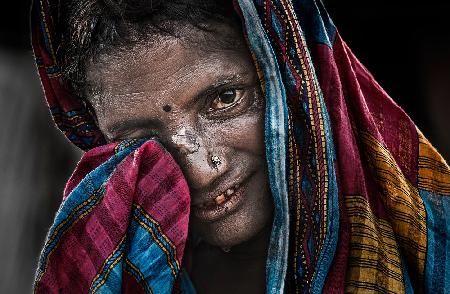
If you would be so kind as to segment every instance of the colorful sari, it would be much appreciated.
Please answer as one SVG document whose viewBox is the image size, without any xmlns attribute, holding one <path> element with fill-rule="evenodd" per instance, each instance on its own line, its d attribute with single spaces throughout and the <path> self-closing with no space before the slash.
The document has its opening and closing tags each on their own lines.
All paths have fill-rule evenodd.
<svg viewBox="0 0 450 294">
<path fill-rule="evenodd" d="M 353 54 L 342 39 L 321 3 L 314 0 L 234 0 L 235 7 L 242 20 L 244 32 L 260 76 L 266 100 L 265 141 L 270 183 L 275 209 L 266 270 L 267 293 L 445 293 L 450 287 L 450 168 L 410 119 L 385 92 Z M 189 211 L 189 195 L 187 185 L 177 165 L 156 141 L 143 139 L 107 145 L 87 106 L 71 94 L 61 81 L 60 70 L 54 52 L 62 40 L 55 29 L 58 13 L 58 0 L 34 0 L 32 12 L 33 46 L 39 72 L 48 103 L 56 124 L 73 143 L 87 151 L 66 187 L 64 199 L 49 233 L 41 255 L 36 276 L 35 291 L 39 293 L 68 292 L 142 292 L 147 293 L 194 292 L 186 273 L 182 270 L 184 247 L 186 243 Z"/>
</svg>

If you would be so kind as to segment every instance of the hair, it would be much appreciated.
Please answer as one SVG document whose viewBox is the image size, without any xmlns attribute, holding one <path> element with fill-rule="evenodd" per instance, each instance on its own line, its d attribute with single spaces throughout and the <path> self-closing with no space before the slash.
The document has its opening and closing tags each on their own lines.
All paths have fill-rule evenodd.
<svg viewBox="0 0 450 294">
<path fill-rule="evenodd" d="M 176 27 L 182 25 L 190 25 L 205 31 L 210 30 L 207 24 L 213 22 L 223 22 L 233 24 L 239 24 L 231 0 L 113 0 L 70 0 L 59 7 L 58 31 L 61 38 L 61 45 L 57 51 L 57 58 L 62 69 L 63 77 L 74 93 L 82 98 L 85 94 L 87 64 L 94 61 L 102 54 L 106 54 L 119 47 L 130 46 L 154 35 L 171 35 L 176 36 Z"/>
</svg>

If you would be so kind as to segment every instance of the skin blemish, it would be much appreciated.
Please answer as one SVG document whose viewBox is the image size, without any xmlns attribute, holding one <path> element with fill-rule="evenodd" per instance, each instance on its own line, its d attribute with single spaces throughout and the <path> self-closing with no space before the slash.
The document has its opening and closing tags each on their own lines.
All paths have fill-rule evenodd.
<svg viewBox="0 0 450 294">
<path fill-rule="evenodd" d="M 193 266 L 189 274 L 198 293 L 239 293 L 230 284 L 242 285 L 241 293 L 264 293 L 266 261 L 273 219 L 273 201 L 271 196 L 265 157 L 264 130 L 264 99 L 257 78 L 257 73 L 247 48 L 239 46 L 231 49 L 218 47 L 216 43 L 228 43 L 228 37 L 221 32 L 229 32 L 234 39 L 245 45 L 241 30 L 233 27 L 217 27 L 214 31 L 220 32 L 206 39 L 204 34 L 212 34 L 180 24 L 188 41 L 172 37 L 162 40 L 165 45 L 144 42 L 121 52 L 120 57 L 90 66 L 90 83 L 101 86 L 100 97 L 106 97 L 93 105 L 101 131 L 114 140 L 156 136 L 173 156 L 189 186 L 190 203 L 189 230 L 202 239 L 193 249 Z M 213 46 L 213 50 L 202 50 Z M 150 186 L 144 189 L 154 189 Z"/>
<path fill-rule="evenodd" d="M 123 52 L 118 59 L 107 60 L 99 66 L 94 64 L 90 68 L 90 83 L 103 86 L 100 95 L 109 96 L 93 106 L 98 117 L 101 130 L 115 140 L 130 138 L 149 137 L 155 134 L 173 155 L 182 170 L 190 189 L 191 202 L 192 201 L 189 228 L 211 246 L 232 247 L 246 243 L 267 226 L 271 225 L 273 206 L 268 179 L 265 156 L 264 135 L 264 107 L 253 107 L 257 101 L 264 101 L 257 78 L 257 73 L 247 48 L 201 50 L 213 45 L 204 38 L 204 34 L 193 27 L 188 36 L 193 42 L 168 38 L 164 46 L 143 43 Z M 209 203 L 236 185 L 241 185 L 241 191 L 231 200 L 219 198 L 218 210 L 202 208 L 205 203 Z M 236 30 L 233 38 L 242 39 L 241 33 Z M 216 34 L 215 38 L 225 41 L 223 34 Z M 211 159 L 213 155 L 220 157 L 214 165 Z M 264 264 L 261 277 L 264 286 Z M 267 239 L 261 244 L 265 249 Z M 230 30 L 235 28 L 222 28 Z"/>
<path fill-rule="evenodd" d="M 181 127 L 176 134 L 172 136 L 172 140 L 177 148 L 182 152 L 185 154 L 190 154 L 198 151 L 199 147 L 199 145 L 197 141 L 195 136 L 189 132 L 188 133 L 184 127 Z"/>
</svg>

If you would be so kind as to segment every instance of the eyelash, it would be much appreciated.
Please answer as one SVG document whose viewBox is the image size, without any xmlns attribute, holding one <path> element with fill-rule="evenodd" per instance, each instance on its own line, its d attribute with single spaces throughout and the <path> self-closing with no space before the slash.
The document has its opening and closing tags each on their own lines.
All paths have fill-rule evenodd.
<svg viewBox="0 0 450 294">
<path fill-rule="evenodd" d="M 148 130 L 146 129 L 141 135 L 141 130 L 136 130 L 132 129 L 134 130 L 129 130 L 120 134 L 120 135 L 114 137 L 109 139 L 111 142 L 125 140 L 123 139 L 142 138 L 159 138 L 159 135 L 157 131 L 152 130 Z M 134 134 L 136 133 L 139 133 L 139 135 Z"/>
<path fill-rule="evenodd" d="M 216 90 L 212 93 L 206 96 L 205 100 L 206 106 L 205 117 L 209 119 L 217 119 L 221 120 L 230 119 L 239 115 L 248 109 L 257 99 L 258 91 L 255 85 L 250 86 L 248 85 L 246 86 L 229 86 Z M 237 91 L 236 93 L 240 92 L 239 98 L 228 106 L 220 109 L 213 109 L 211 106 L 215 99 L 218 99 L 220 94 L 231 90 Z M 140 137 L 154 137 L 158 138 L 159 135 L 157 131 L 153 130 L 146 130 L 144 135 L 130 136 L 138 130 L 129 130 L 129 131 L 122 133 L 118 136 L 114 137 L 111 141 L 123 140 L 123 138 Z M 138 133 L 142 133 L 139 130 Z"/>
<path fill-rule="evenodd" d="M 250 87 L 241 87 L 238 86 L 234 87 L 228 87 L 220 89 L 216 91 L 212 94 L 208 96 L 207 109 L 206 113 L 207 117 L 212 118 L 227 116 L 227 118 L 233 117 L 239 114 L 246 109 L 242 106 L 249 106 L 253 100 L 252 97 L 248 97 L 248 95 L 251 95 L 253 91 L 251 91 Z M 217 98 L 218 100 L 220 94 L 227 91 L 236 91 L 236 100 L 228 106 L 223 108 L 217 109 L 212 108 L 212 105 Z"/>
</svg>

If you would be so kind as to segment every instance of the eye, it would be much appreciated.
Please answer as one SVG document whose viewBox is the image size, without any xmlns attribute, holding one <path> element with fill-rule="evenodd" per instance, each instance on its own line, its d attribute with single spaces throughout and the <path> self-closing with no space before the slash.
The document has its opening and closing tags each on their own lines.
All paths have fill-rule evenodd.
<svg viewBox="0 0 450 294">
<path fill-rule="evenodd" d="M 234 104 L 241 99 L 243 90 L 233 89 L 227 89 L 219 92 L 213 101 L 211 105 L 211 109 L 214 110 L 223 109 L 228 107 Z"/>
<path fill-rule="evenodd" d="M 115 141 L 119 141 L 127 139 L 135 139 L 146 138 L 150 138 L 158 140 L 160 139 L 160 135 L 158 131 L 144 127 L 141 128 L 137 127 L 138 128 L 129 129 L 118 132 L 113 134 L 114 135 L 107 136 L 109 141 L 113 142 Z"/>
</svg>

